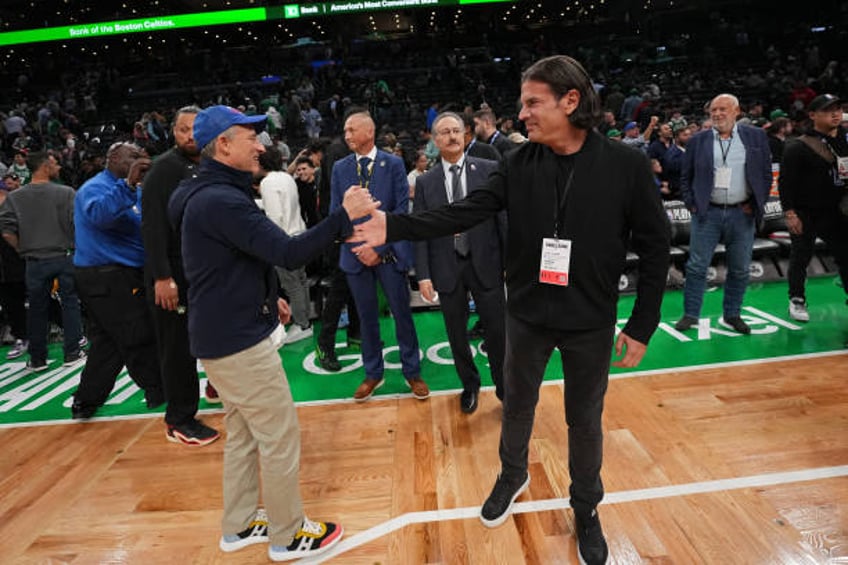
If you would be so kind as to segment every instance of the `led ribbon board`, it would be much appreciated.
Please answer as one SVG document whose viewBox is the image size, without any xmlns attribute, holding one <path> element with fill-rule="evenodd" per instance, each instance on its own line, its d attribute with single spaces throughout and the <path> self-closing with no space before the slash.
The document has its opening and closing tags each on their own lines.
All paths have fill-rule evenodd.
<svg viewBox="0 0 848 565">
<path fill-rule="evenodd" d="M 371 12 L 377 10 L 405 9 L 510 2 L 515 0 L 343 0 L 334 2 L 323 2 L 219 11 L 144 18 L 5 32 L 0 32 L 0 46 L 75 39 L 83 39 L 143 32 L 154 32 L 188 28 L 267 21 L 271 20 L 326 16 Z"/>
<path fill-rule="evenodd" d="M 327 2 L 319 2 L 307 4 L 289 4 L 282 7 L 282 13 L 278 16 L 287 19 L 291 19 L 303 17 L 316 17 L 358 13 L 366 13 L 379 10 L 426 8 L 490 3 L 509 2 L 514 0 L 342 0 Z M 279 8 L 269 8 L 269 10 L 279 10 Z"/>
<path fill-rule="evenodd" d="M 51 41 L 121 35 L 130 33 L 151 32 L 188 28 L 265 21 L 267 16 L 265 7 L 187 14 L 105 22 L 7 32 L 0 33 L 0 46 Z"/>
</svg>

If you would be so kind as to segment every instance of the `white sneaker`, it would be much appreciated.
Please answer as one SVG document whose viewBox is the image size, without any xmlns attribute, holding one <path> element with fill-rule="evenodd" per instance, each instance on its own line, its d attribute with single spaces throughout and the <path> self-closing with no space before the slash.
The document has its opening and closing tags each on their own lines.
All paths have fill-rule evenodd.
<svg viewBox="0 0 848 565">
<path fill-rule="evenodd" d="M 290 344 L 309 338 L 313 336 L 313 329 L 311 325 L 306 328 L 302 328 L 296 324 L 292 324 L 292 326 L 287 330 L 285 342 L 283 343 Z"/>
<path fill-rule="evenodd" d="M 15 359 L 24 355 L 27 351 L 27 342 L 19 339 L 14 341 L 14 344 L 7 353 L 6 358 L 8 360 Z"/>
<path fill-rule="evenodd" d="M 810 318 L 804 298 L 791 298 L 789 304 L 789 315 L 793 320 L 803 322 L 808 322 Z"/>
</svg>

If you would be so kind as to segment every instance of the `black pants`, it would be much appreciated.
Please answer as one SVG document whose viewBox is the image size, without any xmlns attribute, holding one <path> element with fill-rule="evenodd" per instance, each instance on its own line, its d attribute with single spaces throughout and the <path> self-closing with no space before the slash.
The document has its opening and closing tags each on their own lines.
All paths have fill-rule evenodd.
<svg viewBox="0 0 848 565">
<path fill-rule="evenodd" d="M 835 260 L 844 290 L 848 294 L 848 219 L 835 209 L 820 210 L 812 209 L 796 211 L 802 223 L 802 233 L 798 235 L 791 235 L 791 243 L 788 272 L 789 298 L 805 298 L 806 269 L 814 253 L 816 236 L 821 238 L 827 245 Z"/>
<path fill-rule="evenodd" d="M 358 313 L 349 289 L 346 276 L 338 265 L 338 246 L 334 246 L 328 261 L 334 261 L 330 277 L 330 285 L 324 303 L 321 316 L 321 329 L 317 341 L 318 346 L 325 351 L 333 351 L 335 347 L 335 336 L 338 328 L 339 318 L 342 310 L 347 304 L 349 323 L 347 332 L 350 337 L 359 338 L 360 334 Z"/>
<path fill-rule="evenodd" d="M 470 258 L 458 259 L 458 282 L 451 292 L 439 292 L 439 299 L 449 342 L 457 373 L 465 390 L 475 390 L 480 388 L 480 376 L 470 351 L 467 327 L 469 313 L 468 292 L 470 291 L 474 299 L 477 311 L 486 328 L 487 353 L 493 382 L 496 388 L 496 393 L 499 398 L 503 398 L 503 366 L 505 343 L 505 296 L 503 282 L 486 290 L 474 271 Z"/>
<path fill-rule="evenodd" d="M 12 334 L 16 339 L 25 340 L 27 339 L 26 309 L 25 305 L 26 299 L 26 287 L 23 281 L 0 282 L 0 305 L 6 314 L 7 320 Z"/>
<path fill-rule="evenodd" d="M 79 296 L 86 308 L 88 319 L 89 354 L 75 396 L 75 401 L 89 406 L 100 406 L 106 401 L 122 368 L 126 366 L 133 381 L 144 391 L 148 406 L 156 406 L 164 400 L 160 367 L 151 315 L 146 300 L 142 269 L 118 266 L 103 267 L 76 268 L 75 277 Z"/>
<path fill-rule="evenodd" d="M 148 286 L 149 301 L 155 333 L 164 391 L 167 407 L 165 415 L 166 423 L 173 426 L 186 424 L 194 420 L 197 412 L 199 399 L 199 380 L 196 360 L 190 353 L 188 333 L 187 314 L 166 310 L 154 304 L 154 289 Z"/>
<path fill-rule="evenodd" d="M 502 466 L 502 472 L 505 477 L 522 477 L 528 468 L 528 451 L 543 375 L 554 348 L 559 349 L 562 360 L 564 380 L 565 418 L 568 427 L 569 469 L 572 482 L 570 488 L 571 505 L 576 513 L 585 514 L 591 512 L 603 498 L 603 487 L 600 475 L 603 454 L 602 417 L 605 393 L 607 389 L 614 327 L 580 331 L 556 331 L 528 324 L 507 313 L 507 348 L 505 360 L 505 395 L 501 437 L 499 450 Z"/>
</svg>

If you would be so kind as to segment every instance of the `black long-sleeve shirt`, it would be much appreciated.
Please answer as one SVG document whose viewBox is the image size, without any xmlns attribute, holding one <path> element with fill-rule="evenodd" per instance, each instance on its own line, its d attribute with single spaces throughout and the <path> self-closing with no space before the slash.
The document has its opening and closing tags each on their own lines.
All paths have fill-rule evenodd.
<svg viewBox="0 0 848 565">
<path fill-rule="evenodd" d="M 624 269 L 628 246 L 639 256 L 636 304 L 623 332 L 646 344 L 658 325 L 669 260 L 669 228 L 647 159 L 643 153 L 590 132 L 582 148 L 572 156 L 557 156 L 549 147 L 528 142 L 506 156 L 499 169 L 490 176 L 487 187 L 473 192 L 460 202 L 421 214 L 406 216 L 387 215 L 387 236 L 389 241 L 427 239 L 466 230 L 502 209 L 507 211 L 509 230 L 507 238 L 506 280 L 510 313 L 528 323 L 556 330 L 585 330 L 610 326 L 616 322 L 619 277 Z M 560 237 L 573 241 L 568 287 L 539 283 L 542 240 L 554 236 L 557 203 L 566 185 L 560 170 L 564 160 L 574 172 L 572 185 L 567 195 Z"/>
<path fill-rule="evenodd" d="M 174 231 L 170 224 L 168 216 L 168 202 L 173 192 L 182 180 L 193 175 L 197 165 L 176 147 L 159 156 L 154 162 L 144 179 L 142 189 L 142 221 L 141 228 L 145 251 L 145 271 L 149 284 L 158 279 L 174 278 L 180 288 L 181 302 L 185 302 L 185 280 L 182 265 L 179 234 Z"/>
<path fill-rule="evenodd" d="M 782 210 L 831 209 L 835 211 L 841 198 L 846 192 L 845 186 L 837 186 L 838 176 L 836 160 L 830 164 L 799 138 L 788 140 L 785 145 L 778 184 Z M 848 144 L 845 139 L 844 133 L 841 129 L 835 137 L 829 137 L 816 132 L 811 133 L 810 137 L 817 142 L 822 143 L 822 148 L 830 154 L 831 149 L 838 156 L 848 156 Z"/>
</svg>

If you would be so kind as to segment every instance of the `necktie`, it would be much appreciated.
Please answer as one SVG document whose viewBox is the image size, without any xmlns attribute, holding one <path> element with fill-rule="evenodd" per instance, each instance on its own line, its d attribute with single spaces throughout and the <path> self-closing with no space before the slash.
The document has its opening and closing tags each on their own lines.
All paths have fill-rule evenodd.
<svg viewBox="0 0 848 565">
<path fill-rule="evenodd" d="M 451 180 L 452 202 L 458 202 L 462 200 L 463 196 L 461 183 L 460 168 L 455 164 L 450 166 Z M 470 250 L 467 233 L 464 232 L 455 234 L 454 243 L 456 253 L 463 257 L 467 256 Z"/>
<path fill-rule="evenodd" d="M 371 172 L 369 166 L 372 162 L 370 158 L 366 156 L 367 157 L 361 157 L 358 162 L 359 164 L 358 176 L 359 176 L 360 183 L 363 187 L 367 187 L 370 181 Z"/>
</svg>

